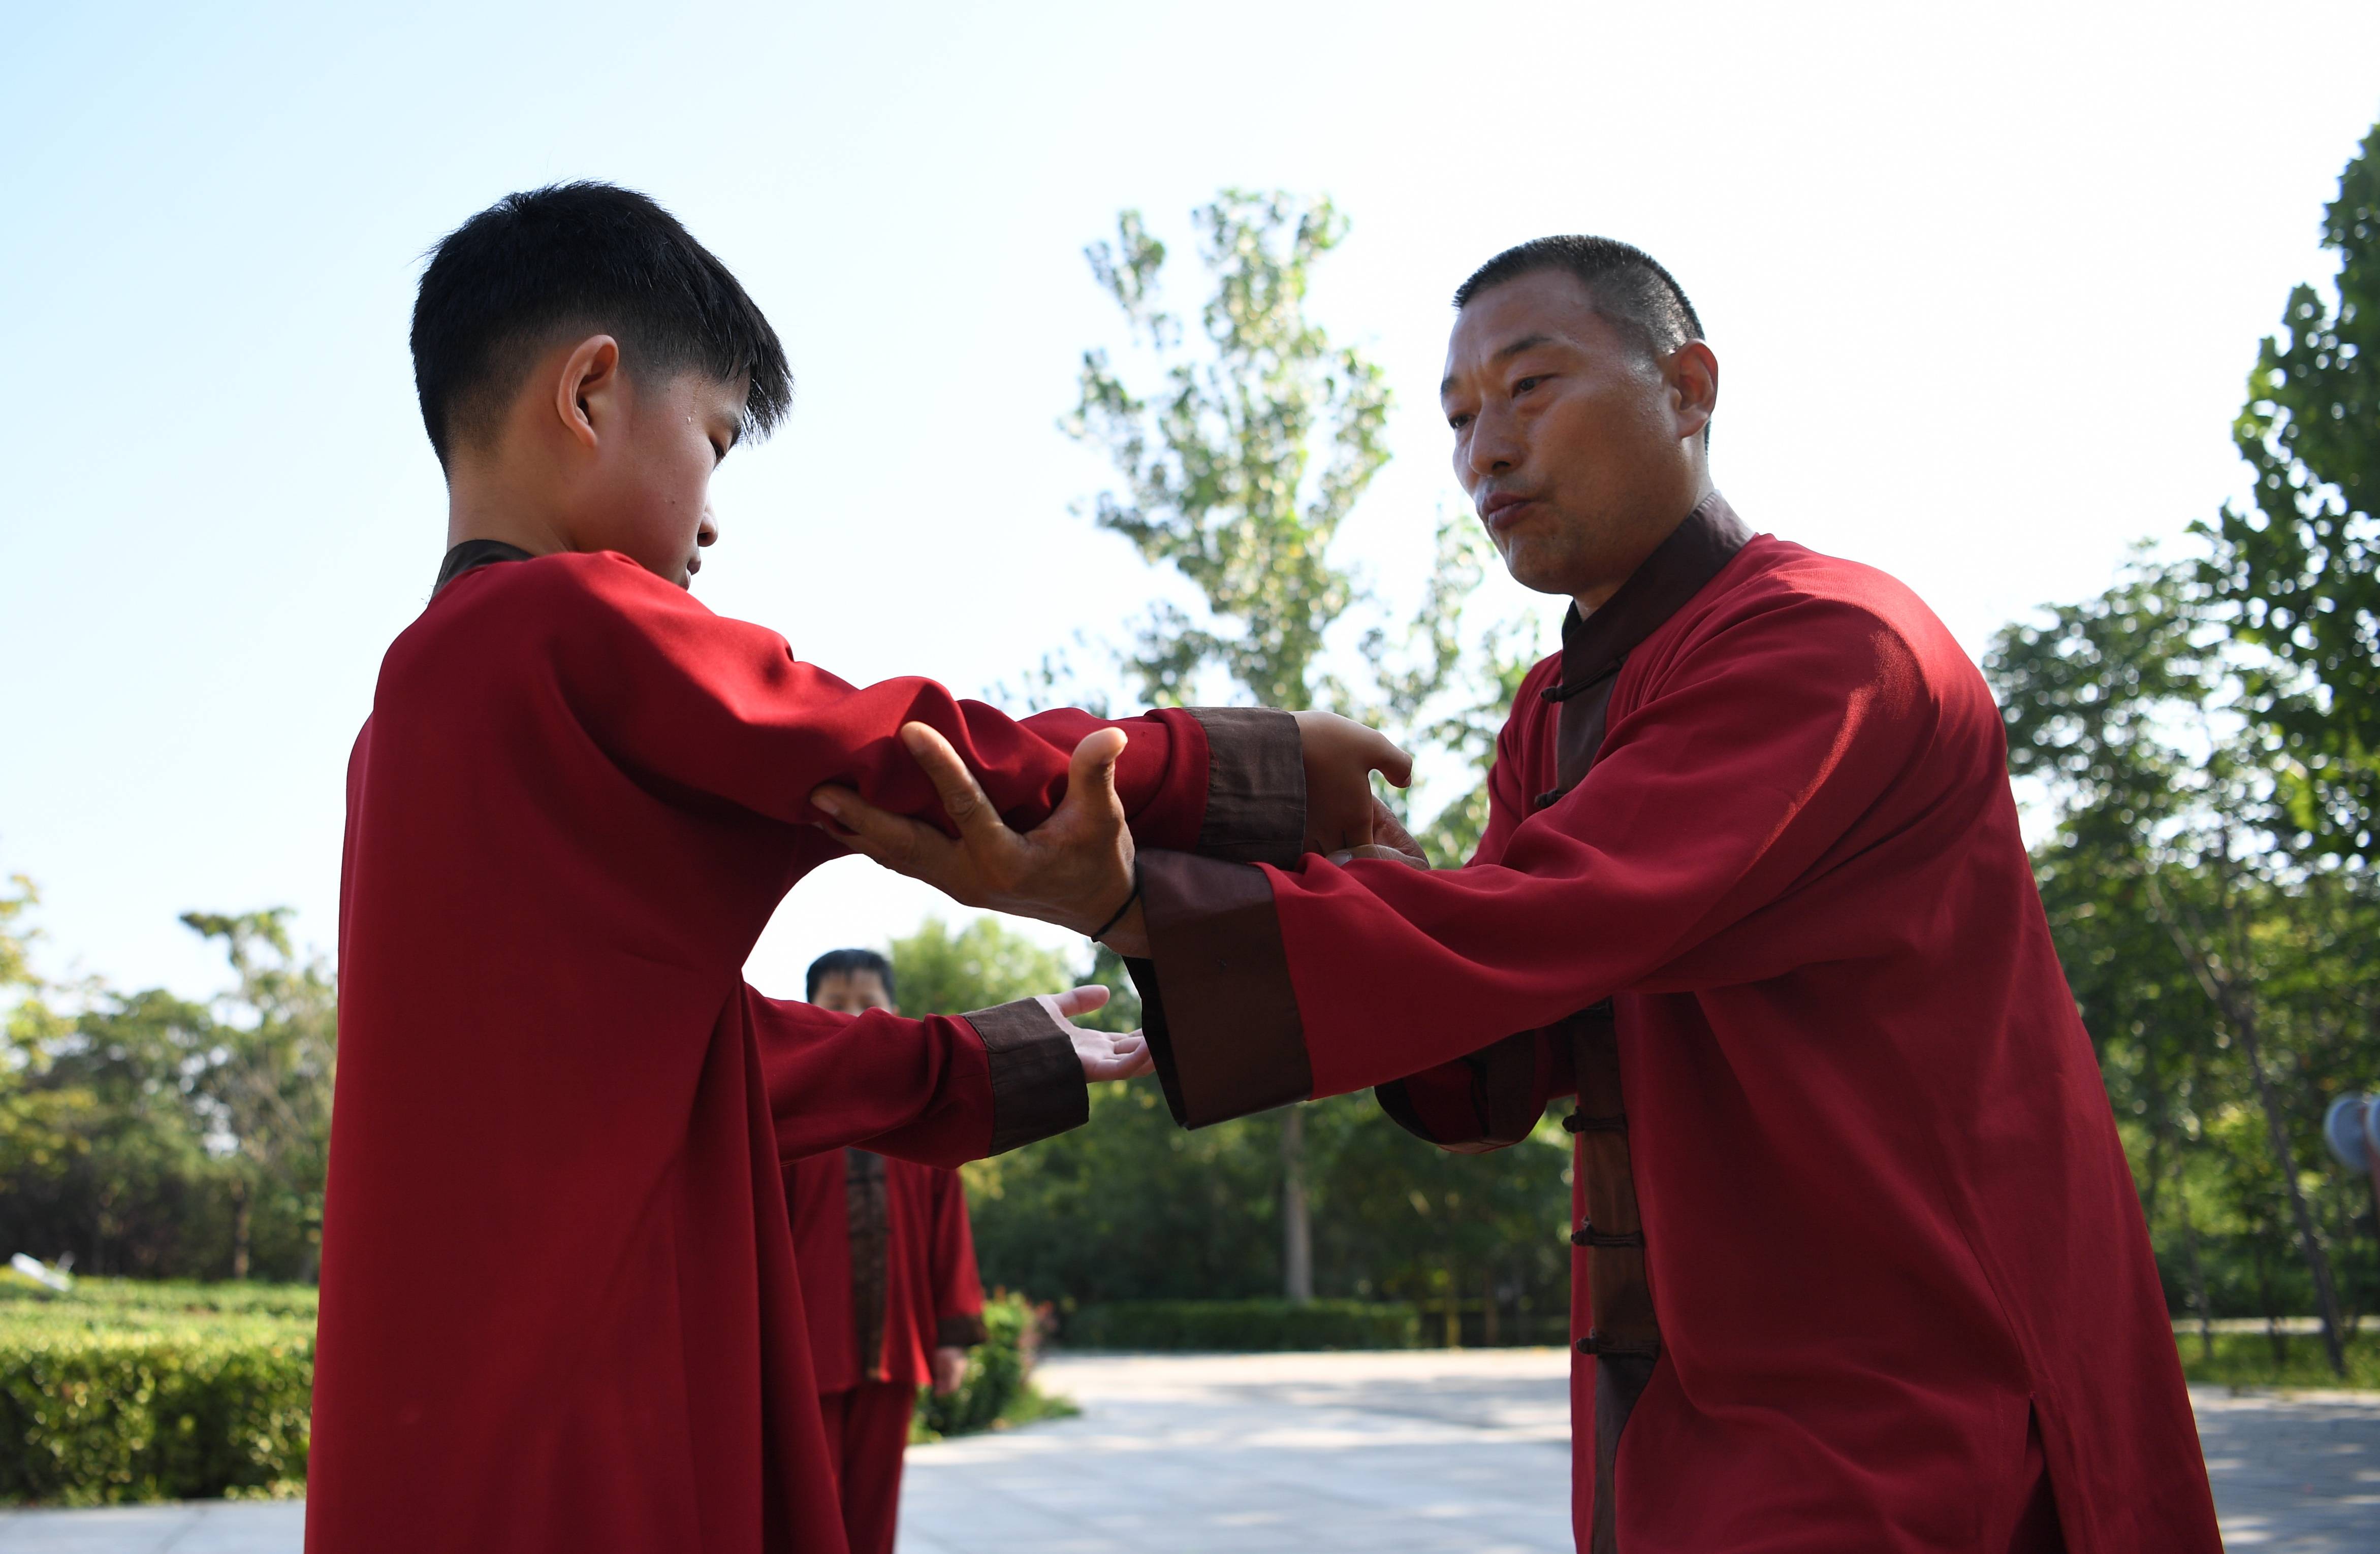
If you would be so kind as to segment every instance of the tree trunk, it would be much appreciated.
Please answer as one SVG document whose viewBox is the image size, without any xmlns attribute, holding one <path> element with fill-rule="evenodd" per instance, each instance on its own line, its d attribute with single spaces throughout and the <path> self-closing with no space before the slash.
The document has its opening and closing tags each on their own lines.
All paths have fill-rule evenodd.
<svg viewBox="0 0 2380 1554">
<path fill-rule="evenodd" d="M 2150 898 L 2200 983 L 2238 1039 L 2265 1117 L 2267 1144 L 2281 1179 L 2318 1304 L 2326 1356 L 2337 1377 L 2347 1376 L 2339 1305 L 2328 1259 L 2319 1238 L 2299 1179 L 2281 1104 L 2262 1060 L 2259 1023 L 2252 1000 L 2242 994 L 2230 976 L 2218 972 L 2196 934 L 2186 933 L 2167 908 L 2163 893 L 2151 874 L 2148 883 Z M 2233 957 L 2244 970 L 2244 957 Z M 2228 897 L 2228 866 L 2225 873 Z"/>
<path fill-rule="evenodd" d="M 246 1281 L 249 1276 L 250 1259 L 251 1193 L 247 1182 L 239 1181 L 234 1187 L 233 1248 L 230 1278 L 236 1282 Z"/>
<path fill-rule="evenodd" d="M 1282 1113 L 1281 1146 L 1282 1168 L 1281 1210 L 1283 1234 L 1284 1293 L 1289 1301 L 1302 1304 L 1314 1299 L 1311 1225 L 1304 1174 L 1304 1113 L 1294 1104 Z"/>
<path fill-rule="evenodd" d="M 1500 1345 L 1500 1329 L 1498 1294 L 1495 1272 L 1491 1265 L 1483 1281 L 1483 1346 L 1492 1348 Z"/>
<path fill-rule="evenodd" d="M 2192 1286 L 2192 1298 L 2197 1313 L 2203 1360 L 2211 1366 L 2214 1359 L 2211 1306 L 2186 1187 L 2177 1167 L 2175 1182 L 2186 1258 Z"/>
</svg>

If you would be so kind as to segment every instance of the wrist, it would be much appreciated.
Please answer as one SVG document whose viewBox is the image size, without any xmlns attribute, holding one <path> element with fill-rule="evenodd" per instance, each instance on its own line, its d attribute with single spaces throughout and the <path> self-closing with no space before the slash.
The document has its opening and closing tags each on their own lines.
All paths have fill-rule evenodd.
<svg viewBox="0 0 2380 1554">
<path fill-rule="evenodd" d="M 1135 880 L 1135 893 L 1123 912 L 1098 939 L 1121 957 L 1140 959 L 1149 958 L 1151 953 L 1147 930 L 1144 905 L 1138 894 Z"/>
<path fill-rule="evenodd" d="M 1100 940 L 1120 923 L 1138 904 L 1140 894 L 1140 883 L 1136 862 L 1133 869 L 1129 888 L 1121 904 L 1098 926 L 1087 931 L 1086 936 L 1095 940 Z"/>
</svg>

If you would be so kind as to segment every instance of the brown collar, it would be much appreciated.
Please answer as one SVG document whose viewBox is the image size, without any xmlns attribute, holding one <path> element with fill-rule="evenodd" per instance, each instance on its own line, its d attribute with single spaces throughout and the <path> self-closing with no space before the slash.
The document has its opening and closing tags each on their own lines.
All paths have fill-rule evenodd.
<svg viewBox="0 0 2380 1554">
<path fill-rule="evenodd" d="M 1599 608 L 1584 616 L 1573 603 L 1564 621 L 1560 682 L 1539 693 L 1546 702 L 1562 704 L 1557 739 L 1559 788 L 1536 798 L 1536 808 L 1548 808 L 1583 777 L 1600 749 L 1610 694 L 1627 655 L 1673 616 L 1714 578 L 1752 536 L 1752 532 L 1716 491 L 1706 497 Z"/>
</svg>

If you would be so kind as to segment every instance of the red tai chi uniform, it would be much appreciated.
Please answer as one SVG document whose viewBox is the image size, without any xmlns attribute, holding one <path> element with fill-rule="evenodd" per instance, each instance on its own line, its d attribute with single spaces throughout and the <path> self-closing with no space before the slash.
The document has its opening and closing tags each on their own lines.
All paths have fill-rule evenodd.
<svg viewBox="0 0 2380 1554">
<path fill-rule="evenodd" d="M 932 723 L 969 755 L 997 806 L 1029 824 L 1062 796 L 1071 747 L 1099 722 L 1071 710 L 1017 722 L 916 679 L 857 689 L 795 658 L 774 632 L 722 618 L 618 554 L 543 556 L 478 541 L 451 551 L 432 602 L 391 647 L 350 765 L 340 947 L 340 1064 L 330 1158 L 307 1536 L 314 1554 L 574 1554 L 843 1549 L 844 1542 L 780 1173 L 785 1161 L 849 1145 L 948 1166 L 1076 1125 L 1088 1106 L 1071 1042 L 1034 1001 L 953 1018 L 840 1014 L 754 993 L 739 969 L 782 896 L 839 849 L 806 801 L 820 782 L 849 783 L 884 807 L 930 817 L 941 806 L 895 731 L 910 718 Z M 1128 720 L 1119 784 L 1139 836 L 1232 856 L 1279 851 L 1277 837 L 1248 833 L 1248 815 L 1303 811 L 1295 727 L 1284 715 L 1163 712 Z"/>
<path fill-rule="evenodd" d="M 1553 1097 L 1575 1094 L 1574 1509 L 1581 1547 L 1622 1554 L 1840 1554 L 1840 1550 L 2214 1554 L 2220 1542 L 2166 1308 L 2129 1167 L 2034 885 L 2007 779 L 2002 721 L 1977 670 L 1923 603 L 1890 577 L 1747 530 L 1715 495 L 1526 678 L 1498 746 L 1490 825 L 1469 867 L 1427 873 L 1386 861 L 1279 869 L 1147 852 L 1141 865 L 1153 962 L 1135 966 L 1168 1102 L 1191 1125 L 1369 1085 L 1406 1126 L 1457 1149 L 1491 1148 L 1524 1138 Z"/>
<path fill-rule="evenodd" d="M 929 1357 L 936 1347 L 971 1347 L 984 1340 L 983 1302 L 962 1181 L 954 1171 L 853 1149 L 799 1160 L 785 1170 L 784 1179 L 828 1448 L 834 1461 L 850 1554 L 892 1554 L 903 1464 L 918 1389 L 931 1379 Z"/>
</svg>

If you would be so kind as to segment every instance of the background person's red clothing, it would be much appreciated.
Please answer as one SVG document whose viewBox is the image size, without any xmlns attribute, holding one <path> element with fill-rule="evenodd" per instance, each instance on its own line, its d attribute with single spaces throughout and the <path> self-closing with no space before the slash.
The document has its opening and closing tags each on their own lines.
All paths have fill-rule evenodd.
<svg viewBox="0 0 2380 1554">
<path fill-rule="evenodd" d="M 952 737 L 1004 813 L 1038 821 L 1062 793 L 1071 747 L 1098 722 L 1073 711 L 1017 722 L 916 679 L 857 689 L 795 658 L 776 633 L 722 617 L 623 556 L 566 554 L 494 563 L 454 579 L 391 647 L 350 765 L 340 947 L 340 1067 L 329 1173 L 307 1524 L 314 1554 L 651 1554 L 652 1550 L 833 1554 L 843 1544 L 780 1174 L 786 1160 L 850 1144 L 950 1165 L 1079 1122 L 1087 1098 L 1066 1036 L 1030 1001 L 964 1018 L 853 1018 L 758 995 L 739 970 L 784 891 L 841 848 L 814 825 L 807 794 L 836 780 L 898 812 L 939 815 L 939 801 L 895 731 L 919 718 Z M 1215 842 L 1209 773 L 1296 770 L 1294 728 L 1231 717 L 1166 712 L 1131 720 L 1118 777 L 1137 834 L 1184 847 Z"/>
<path fill-rule="evenodd" d="M 2048 933 L 2009 789 L 2001 718 L 1973 663 L 1909 590 L 1873 570 L 1760 536 L 1612 666 L 1548 659 L 1522 685 L 1491 774 L 1492 822 L 1469 868 L 1433 872 L 1306 858 L 1295 872 L 1143 853 L 1144 902 L 1156 961 L 1134 968 L 1168 1102 L 1191 1124 L 1403 1078 L 1403 1109 L 1442 1142 L 1511 1143 L 1572 1086 L 1573 1022 L 1610 999 L 1659 1355 L 1617 1447 L 1615 1509 L 1620 1554 L 1822 1554 L 2041 1547 L 2031 1499 L 2043 1463 L 2071 1554 L 2214 1554 L 2220 1545 L 2195 1430 L 2137 1197 L 2096 1066 Z M 1562 787 L 1557 692 L 1617 670 L 1599 753 L 1575 786 Z M 1574 1476 L 1582 1546 L 1593 1517 L 1595 1359 L 1574 1361 Z M 1575 1332 L 1592 1331 L 1581 1251 Z"/>
<path fill-rule="evenodd" d="M 893 1554 L 905 1448 L 915 1410 L 916 1386 L 868 1381 L 854 1387 L 822 1393 L 819 1402 L 828 1446 L 839 1490 L 849 1554 Z"/>
<path fill-rule="evenodd" d="M 845 1531 L 852 1554 L 891 1554 L 894 1543 L 904 1458 L 917 1390 L 931 1379 L 931 1353 L 937 1346 L 971 1346 L 983 1339 L 982 1303 L 963 1185 L 957 1172 L 847 1149 L 798 1160 L 785 1169 L 784 1181 L 825 1428 L 836 1459 Z"/>
<path fill-rule="evenodd" d="M 862 1268 L 867 1228 L 856 1245 L 850 1212 L 850 1151 L 831 1151 L 795 1162 L 784 1170 L 784 1180 L 818 1387 L 822 1391 L 845 1390 L 869 1380 L 887 1380 L 916 1388 L 930 1381 L 930 1352 L 939 1345 L 969 1346 L 981 1341 L 983 1304 L 963 1184 L 956 1171 L 891 1158 L 881 1160 L 885 1207 L 880 1319 L 867 1286 L 876 1270 Z M 861 1332 L 872 1322 L 878 1336 L 871 1354 L 861 1353 Z"/>
</svg>

